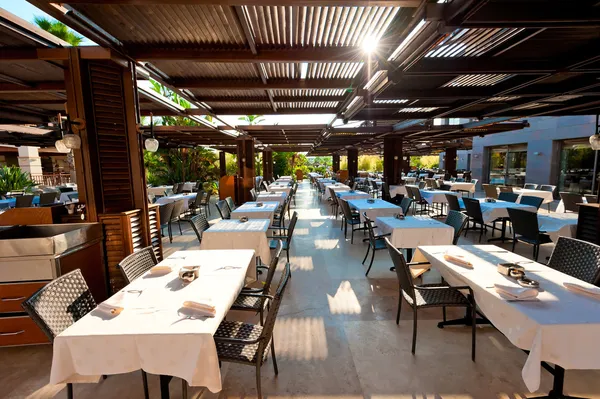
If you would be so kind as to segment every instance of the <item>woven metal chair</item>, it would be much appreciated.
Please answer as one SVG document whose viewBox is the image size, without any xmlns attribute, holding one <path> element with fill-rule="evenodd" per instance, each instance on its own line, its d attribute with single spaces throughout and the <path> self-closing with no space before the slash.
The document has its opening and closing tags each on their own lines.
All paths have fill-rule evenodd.
<svg viewBox="0 0 600 399">
<path fill-rule="evenodd" d="M 414 200 L 408 197 L 403 197 L 400 203 L 401 210 L 402 208 L 403 215 L 408 215 L 409 212 L 413 201 Z"/>
<path fill-rule="evenodd" d="M 589 242 L 567 237 L 559 237 L 547 265 L 551 268 L 594 285 L 600 286 L 600 246 Z"/>
<path fill-rule="evenodd" d="M 279 234 L 283 234 L 286 229 L 285 224 L 285 217 L 286 211 L 289 216 L 289 208 L 291 200 L 291 196 L 287 196 L 284 200 L 283 205 L 279 207 L 274 214 L 273 218 L 273 222 L 271 228 L 279 230 Z"/>
<path fill-rule="evenodd" d="M 127 284 L 128 284 L 138 278 L 158 263 L 158 262 L 152 247 L 148 246 L 129 255 L 120 262 L 117 266 L 120 270 Z"/>
<path fill-rule="evenodd" d="M 501 191 L 498 196 L 498 200 L 515 203 L 517 200 L 519 196 L 519 194 L 511 192 Z"/>
<path fill-rule="evenodd" d="M 41 193 L 40 196 L 39 202 L 39 206 L 47 206 L 55 204 L 59 193 L 55 192 L 48 192 L 46 193 Z"/>
<path fill-rule="evenodd" d="M 257 194 L 255 189 L 253 187 L 250 191 L 251 197 L 253 201 L 257 201 Z"/>
<path fill-rule="evenodd" d="M 180 218 L 180 221 L 187 223 L 189 223 L 196 235 L 200 243 L 202 239 L 202 233 L 207 230 L 210 226 L 204 214 L 198 214 L 196 215 L 191 215 L 187 216 L 187 215 Z"/>
<path fill-rule="evenodd" d="M 513 240 L 512 251 L 515 251 L 517 241 L 525 242 L 533 246 L 533 257 L 536 262 L 538 259 L 540 245 L 553 242 L 548 235 L 540 232 L 537 217 L 537 213 L 521 209 L 511 208 L 507 209 L 510 219 L 513 232 Z"/>
<path fill-rule="evenodd" d="M 415 285 L 413 279 L 410 269 L 401 252 L 393 246 L 386 237 L 385 242 L 393 262 L 399 282 L 399 296 L 398 309 L 396 323 L 399 324 L 402 302 L 403 297 L 413 309 L 413 326 L 412 353 L 414 356 L 416 348 L 417 326 L 417 310 L 423 308 L 442 307 L 443 311 L 443 320 L 446 321 L 446 307 L 465 307 L 471 314 L 472 320 L 476 320 L 476 304 L 472 289 L 468 286 L 458 286 L 452 287 L 447 285 L 433 284 Z M 472 330 L 472 360 L 475 361 L 476 345 L 476 324 L 474 321 L 471 326 Z M 468 296 L 463 295 L 460 290 L 468 291 Z"/>
<path fill-rule="evenodd" d="M 579 206 L 578 204 L 583 202 L 583 198 L 581 194 L 572 193 L 566 192 L 560 192 L 559 194 L 564 206 L 564 212 L 572 212 L 579 213 Z"/>
<path fill-rule="evenodd" d="M 277 249 L 278 241 L 282 241 L 283 248 L 286 252 L 287 263 L 291 260 L 289 258 L 289 253 L 293 236 L 293 234 L 298 217 L 296 210 L 291 217 L 289 227 L 285 230 L 288 232 L 284 235 L 277 235 L 269 236 L 270 239 L 269 246 L 271 250 Z"/>
<path fill-rule="evenodd" d="M 171 218 L 175 204 L 173 202 L 161 205 L 160 204 L 159 211 L 160 221 L 161 235 L 164 236 L 162 229 L 166 226 L 168 230 L 168 235 L 171 239 L 171 243 L 172 241 L 171 227 L 170 222 Z"/>
<path fill-rule="evenodd" d="M 274 296 L 262 294 L 256 294 L 264 297 L 268 300 L 269 308 L 264 326 L 250 324 L 234 321 L 222 321 L 214 335 L 218 357 L 220 361 L 237 363 L 255 366 L 256 372 L 257 395 L 258 399 L 262 399 L 260 369 L 266 360 L 270 349 L 276 376 L 278 371 L 273 340 L 273 330 L 282 299 L 290 277 L 290 267 L 287 263 Z"/>
<path fill-rule="evenodd" d="M 536 184 L 530 183 L 526 183 L 523 188 L 525 189 L 529 189 L 534 190 L 538 189 L 538 185 Z"/>
<path fill-rule="evenodd" d="M 449 211 L 453 211 L 462 212 L 463 209 L 461 207 L 457 196 L 452 194 L 445 194 L 445 196 L 447 203 L 448 209 Z"/>
<path fill-rule="evenodd" d="M 486 198 L 492 198 L 497 199 L 498 197 L 498 193 L 496 185 L 484 184 L 482 186 L 484 190 Z"/>
<path fill-rule="evenodd" d="M 178 183 L 174 183 L 172 188 L 172 192 L 175 194 L 177 194 L 179 189 L 180 184 Z"/>
<path fill-rule="evenodd" d="M 296 206 L 296 194 L 298 187 L 298 183 L 294 183 L 291 190 L 290 195 L 293 199 L 294 203 L 294 206 Z M 288 211 L 289 213 L 289 210 Z"/>
<path fill-rule="evenodd" d="M 382 182 L 381 188 L 382 194 L 382 199 L 386 201 L 392 201 L 392 198 L 389 189 L 389 185 L 386 183 L 388 182 Z"/>
<path fill-rule="evenodd" d="M 176 194 L 180 194 L 184 193 L 185 185 L 186 184 L 182 182 L 177 184 L 177 190 L 174 189 L 174 191 Z"/>
<path fill-rule="evenodd" d="M 262 184 L 262 186 L 266 192 L 269 192 L 270 191 L 268 186 L 267 182 L 263 181 Z"/>
<path fill-rule="evenodd" d="M 18 196 L 14 197 L 16 198 L 15 208 L 21 208 L 32 207 L 33 205 L 33 200 L 35 196 L 33 195 L 20 195 L 22 196 Z"/>
<path fill-rule="evenodd" d="M 181 222 L 180 218 L 184 212 L 185 200 L 180 200 L 174 201 L 174 205 L 170 219 L 168 223 L 169 227 L 169 235 L 171 244 L 173 239 L 172 234 L 172 226 L 173 222 L 177 222 L 180 233 L 182 236 Z"/>
<path fill-rule="evenodd" d="M 216 204 L 217 209 L 219 213 L 219 214 L 223 220 L 231 218 L 231 214 L 229 208 L 225 200 L 218 200 Z"/>
<path fill-rule="evenodd" d="M 528 205 L 536 207 L 536 209 L 539 209 L 543 202 L 543 198 L 532 196 L 522 196 L 520 201 L 519 203 L 523 205 Z"/>
<path fill-rule="evenodd" d="M 55 279 L 38 290 L 22 303 L 22 306 L 39 328 L 44 332 L 51 342 L 62 332 L 96 308 L 97 305 L 80 270 L 76 269 Z M 145 398 L 149 398 L 146 372 L 142 371 L 144 394 Z M 73 383 L 67 383 L 67 395 L 69 399 L 73 399 Z"/>
<path fill-rule="evenodd" d="M 231 197 L 226 197 L 225 201 L 229 208 L 230 212 L 233 212 L 236 208 L 235 204 Z"/>
<path fill-rule="evenodd" d="M 418 184 L 418 188 L 420 189 L 424 189 L 426 187 L 426 183 L 424 181 L 420 181 Z"/>
<path fill-rule="evenodd" d="M 444 223 L 454 228 L 453 245 L 457 245 L 459 238 L 468 222 L 469 218 L 467 215 L 459 211 L 453 210 L 449 210 L 446 219 Z"/>
<path fill-rule="evenodd" d="M 270 288 L 280 257 L 283 247 L 283 241 L 278 241 L 277 245 L 274 251 L 274 256 L 272 256 L 271 261 L 268 267 L 264 265 L 258 265 L 257 268 L 267 271 L 266 277 L 261 288 L 243 288 L 231 307 L 232 310 L 248 311 L 258 313 L 260 317 L 260 325 L 263 325 L 264 313 L 264 309 L 267 302 L 265 296 L 258 296 L 254 294 L 270 294 Z"/>
<path fill-rule="evenodd" d="M 201 210 L 203 206 L 202 205 L 202 201 L 204 197 L 206 194 L 203 190 L 199 190 L 196 192 L 196 196 L 194 200 L 190 205 L 189 203 L 189 209 L 193 214 L 197 214 L 199 209 L 200 210 Z"/>
<path fill-rule="evenodd" d="M 391 236 L 390 233 L 379 235 L 375 235 L 373 224 L 371 220 L 367 215 L 365 211 L 363 214 L 364 222 L 366 228 L 368 232 L 368 244 L 367 251 L 362 262 L 363 266 L 371 250 L 371 258 L 369 266 L 365 274 L 367 276 L 372 266 L 374 259 L 375 252 L 379 250 L 386 250 L 385 240 L 384 242 L 385 237 Z"/>
<path fill-rule="evenodd" d="M 201 205 L 204 209 L 206 215 L 207 213 L 210 217 L 210 199 L 212 195 L 212 191 L 210 190 L 207 192 L 206 192 L 201 201 Z"/>
<path fill-rule="evenodd" d="M 412 187 L 407 187 L 407 189 L 411 189 L 414 199 L 413 214 L 420 213 L 429 213 L 429 204 L 422 196 L 420 191 L 420 187 L 419 189 Z M 416 205 L 420 205 L 420 209 L 418 212 L 416 209 Z"/>
<path fill-rule="evenodd" d="M 347 228 L 349 224 L 351 227 L 351 244 L 353 244 L 353 240 L 354 232 L 358 230 L 363 230 L 365 229 L 360 227 L 355 229 L 355 226 L 360 226 L 362 223 L 360 217 L 358 213 L 352 211 L 347 201 L 340 198 L 339 203 L 341 207 L 343 215 L 342 223 L 342 227 L 344 230 L 344 237 L 347 238 Z"/>
<path fill-rule="evenodd" d="M 473 223 L 473 227 L 464 229 L 466 238 L 467 231 L 472 229 L 476 229 L 479 224 L 480 227 L 480 231 L 479 242 L 480 242 L 485 230 L 487 232 L 487 226 L 484 222 L 480 204 L 478 200 L 470 198 L 463 198 L 463 202 L 465 206 L 467 215 L 469 217 L 469 221 Z"/>
</svg>

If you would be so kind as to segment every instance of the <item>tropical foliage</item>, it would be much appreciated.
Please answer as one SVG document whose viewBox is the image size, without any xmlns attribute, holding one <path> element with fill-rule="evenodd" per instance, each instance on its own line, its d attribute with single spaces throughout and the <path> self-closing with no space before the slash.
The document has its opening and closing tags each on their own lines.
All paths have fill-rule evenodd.
<svg viewBox="0 0 600 399">
<path fill-rule="evenodd" d="M 58 21 L 49 19 L 44 17 L 36 16 L 34 19 L 34 23 L 42 29 L 63 40 L 74 46 L 80 45 L 84 38 L 76 33 L 70 29 L 64 24 Z"/>
<path fill-rule="evenodd" d="M 31 178 L 30 174 L 21 170 L 18 166 L 2 166 L 0 169 L 0 193 L 5 193 L 13 191 L 31 191 L 31 189 L 37 185 Z"/>
<path fill-rule="evenodd" d="M 264 121 L 265 120 L 262 115 L 248 115 L 240 117 L 239 116 L 238 120 L 245 122 L 246 125 L 255 125 L 260 123 Z"/>
<path fill-rule="evenodd" d="M 432 155 L 428 156 L 414 157 L 416 156 L 410 157 L 410 166 L 415 167 L 421 169 L 430 169 L 439 167 L 439 155 Z"/>
</svg>

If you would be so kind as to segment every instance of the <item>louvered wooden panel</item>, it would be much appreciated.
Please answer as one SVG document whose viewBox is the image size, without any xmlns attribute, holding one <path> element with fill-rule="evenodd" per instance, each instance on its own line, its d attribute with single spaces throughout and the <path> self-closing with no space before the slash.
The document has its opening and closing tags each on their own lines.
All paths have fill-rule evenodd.
<svg viewBox="0 0 600 399">
<path fill-rule="evenodd" d="M 131 237 L 131 247 L 133 252 L 137 251 L 143 248 L 145 242 L 141 224 L 141 214 L 138 214 L 129 216 L 129 225 Z"/>
<path fill-rule="evenodd" d="M 149 228 L 150 244 L 153 248 L 153 250 L 159 262 L 162 261 L 163 257 L 162 240 L 160 226 L 160 219 L 159 210 L 160 206 L 156 204 L 148 206 L 149 218 L 149 222 L 148 224 Z"/>
<path fill-rule="evenodd" d="M 579 212 L 577 230 L 577 238 L 586 241 L 598 244 L 600 244 L 600 236 L 599 232 L 600 220 L 599 208 L 598 204 L 582 205 L 579 206 Z"/>
<path fill-rule="evenodd" d="M 103 213 L 113 213 L 128 210 L 134 208 L 134 201 L 132 189 L 131 172 L 127 133 L 127 125 L 125 112 L 122 70 L 112 63 L 96 61 L 89 61 L 88 65 L 90 90 L 93 113 L 93 118 L 98 154 L 102 201 L 102 205 L 98 210 Z"/>
<path fill-rule="evenodd" d="M 105 235 L 105 255 L 111 292 L 114 293 L 124 286 L 124 281 L 120 271 L 116 268 L 119 263 L 128 253 L 124 237 L 124 232 L 121 215 L 117 214 L 105 215 L 99 215 L 99 220 L 103 227 Z"/>
</svg>

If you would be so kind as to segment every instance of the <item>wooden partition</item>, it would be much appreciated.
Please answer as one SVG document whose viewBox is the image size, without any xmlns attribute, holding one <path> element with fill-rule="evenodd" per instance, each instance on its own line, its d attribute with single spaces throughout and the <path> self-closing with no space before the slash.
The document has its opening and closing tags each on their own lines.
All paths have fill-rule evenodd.
<svg viewBox="0 0 600 399">
<path fill-rule="evenodd" d="M 57 206 L 41 207 L 15 208 L 9 209 L 0 214 L 0 226 L 21 225 L 44 224 L 55 224 L 61 222 L 61 216 L 67 213 L 64 205 L 55 205 Z"/>
<path fill-rule="evenodd" d="M 237 199 L 236 186 L 236 176 L 222 176 L 219 181 L 219 199 L 223 200 L 228 197 L 231 197 L 235 203 L 238 203 Z"/>
</svg>

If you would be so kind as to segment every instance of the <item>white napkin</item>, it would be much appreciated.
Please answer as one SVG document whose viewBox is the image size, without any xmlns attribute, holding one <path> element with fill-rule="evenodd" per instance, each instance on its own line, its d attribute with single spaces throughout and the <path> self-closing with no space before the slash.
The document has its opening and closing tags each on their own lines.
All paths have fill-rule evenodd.
<svg viewBox="0 0 600 399">
<path fill-rule="evenodd" d="M 445 260 L 464 267 L 469 268 L 473 268 L 473 264 L 467 260 L 467 259 L 464 255 L 445 253 L 444 258 Z"/>
<path fill-rule="evenodd" d="M 97 310 L 107 315 L 112 316 L 116 316 L 120 314 L 124 309 L 125 293 L 121 291 L 114 295 L 110 298 L 103 302 L 98 305 L 96 309 Z"/>
<path fill-rule="evenodd" d="M 193 311 L 193 312 L 204 316 L 213 317 L 216 315 L 216 309 L 210 302 L 210 300 L 205 300 L 201 301 L 185 301 L 182 307 L 189 310 Z"/>
<path fill-rule="evenodd" d="M 522 301 L 535 299 L 538 295 L 538 290 L 533 288 L 526 288 L 512 285 L 494 284 L 495 290 L 503 299 L 515 301 Z"/>
<path fill-rule="evenodd" d="M 570 291 L 575 293 L 584 295 L 592 297 L 600 300 L 600 287 L 581 285 L 583 284 L 563 282 L 563 285 Z"/>
<path fill-rule="evenodd" d="M 172 270 L 172 266 L 163 264 L 161 265 L 157 265 L 152 267 L 149 271 L 150 274 L 155 275 L 169 274 Z M 184 259 L 177 258 L 172 260 L 176 261 L 173 263 L 177 263 L 184 260 Z"/>
</svg>

